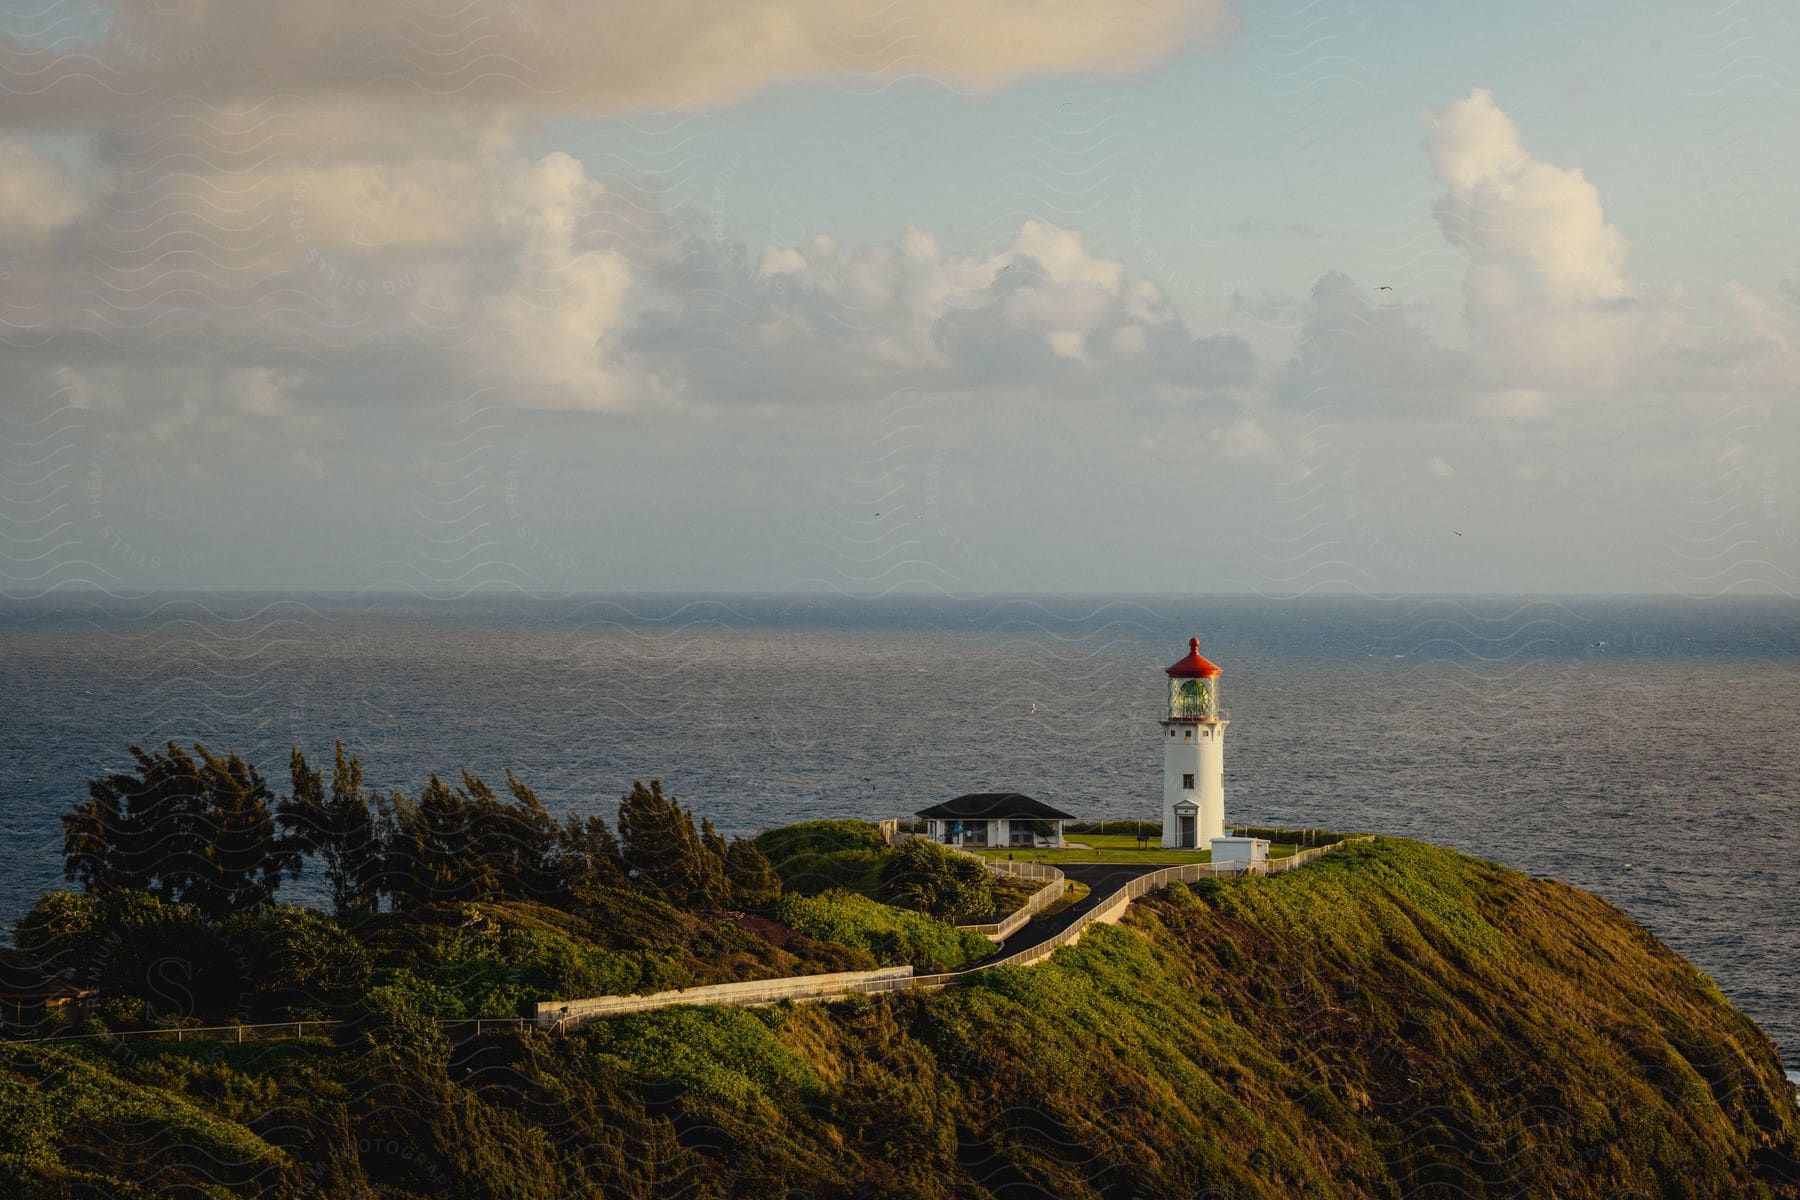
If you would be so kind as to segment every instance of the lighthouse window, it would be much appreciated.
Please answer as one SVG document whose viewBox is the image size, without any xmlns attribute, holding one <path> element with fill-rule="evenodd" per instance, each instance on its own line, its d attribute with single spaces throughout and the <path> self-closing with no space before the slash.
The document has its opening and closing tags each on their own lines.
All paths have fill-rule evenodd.
<svg viewBox="0 0 1800 1200">
<path fill-rule="evenodd" d="M 1182 776 L 1182 785 L 1184 789 L 1191 790 L 1195 787 L 1195 775 L 1191 773 L 1187 773 Z"/>
</svg>

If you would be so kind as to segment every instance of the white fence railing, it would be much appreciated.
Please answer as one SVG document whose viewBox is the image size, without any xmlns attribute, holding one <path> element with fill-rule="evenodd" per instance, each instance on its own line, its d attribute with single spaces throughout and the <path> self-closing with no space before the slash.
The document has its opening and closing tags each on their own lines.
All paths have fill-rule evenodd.
<svg viewBox="0 0 1800 1200">
<path fill-rule="evenodd" d="M 608 996 L 574 1000 L 538 1002 L 534 1008 L 536 1025 L 561 1033 L 594 1018 L 648 1010 L 674 1005 L 755 1005 L 787 1000 L 827 999 L 862 991 L 895 990 L 888 985 L 907 986 L 913 977 L 912 966 L 898 966 L 869 971 L 845 972 L 711 985 L 640 995 Z"/>
<path fill-rule="evenodd" d="M 1041 887 L 1017 910 L 999 922 L 958 926 L 983 935 L 997 943 L 1002 942 L 1065 894 L 1067 883 L 1063 872 L 1047 863 L 990 860 L 967 851 L 957 850 L 969 857 L 975 858 L 993 873 L 1004 877 L 1044 881 L 1045 886 Z"/>
</svg>

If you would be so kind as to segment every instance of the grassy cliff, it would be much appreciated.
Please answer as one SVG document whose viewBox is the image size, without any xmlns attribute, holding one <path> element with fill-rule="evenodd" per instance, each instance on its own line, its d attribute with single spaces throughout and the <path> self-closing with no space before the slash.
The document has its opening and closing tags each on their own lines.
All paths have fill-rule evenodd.
<svg viewBox="0 0 1800 1200">
<path fill-rule="evenodd" d="M 375 1005 L 333 1039 L 257 1046 L 90 1043 L 81 1048 L 0 1047 L 0 1193 L 51 1196 L 947 1196 L 1749 1196 L 1800 1197 L 1800 1118 L 1770 1042 L 1705 977 L 1597 897 L 1419 843 L 1379 839 L 1282 876 L 1166 890 L 1037 968 L 994 968 L 947 992 L 762 1009 L 673 1009 L 610 1020 L 563 1040 L 514 1033 L 458 1042 L 401 998 Z M 576 946 L 556 954 L 560 970 L 612 970 Z"/>
</svg>

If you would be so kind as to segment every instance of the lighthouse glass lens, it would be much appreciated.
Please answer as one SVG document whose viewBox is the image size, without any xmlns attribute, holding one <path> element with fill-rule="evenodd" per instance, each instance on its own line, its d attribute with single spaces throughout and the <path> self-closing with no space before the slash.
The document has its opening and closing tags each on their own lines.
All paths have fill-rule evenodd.
<svg viewBox="0 0 1800 1200">
<path fill-rule="evenodd" d="M 1203 680 L 1189 678 L 1177 681 L 1173 690 L 1171 710 L 1174 717 L 1195 717 L 1203 715 L 1206 695 L 1206 689 Z"/>
<path fill-rule="evenodd" d="M 1216 698 L 1213 682 L 1205 679 L 1188 678 L 1171 681 L 1170 713 L 1172 717 L 1183 718 L 1213 717 L 1217 715 Z"/>
</svg>

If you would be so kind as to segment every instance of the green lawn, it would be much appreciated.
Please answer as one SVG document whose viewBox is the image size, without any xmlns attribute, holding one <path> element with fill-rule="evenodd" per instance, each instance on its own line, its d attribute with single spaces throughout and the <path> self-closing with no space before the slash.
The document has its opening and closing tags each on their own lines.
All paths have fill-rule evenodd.
<svg viewBox="0 0 1800 1200">
<path fill-rule="evenodd" d="M 1048 850 L 1001 848 L 974 851 L 990 858 L 1005 859 L 1010 855 L 1015 861 L 1060 863 L 1067 862 L 1112 862 L 1163 865 L 1210 862 L 1211 849 L 1196 851 L 1160 849 L 1152 840 L 1150 849 L 1140 849 L 1137 837 L 1130 835 L 1093 834 L 1070 834 L 1067 840 L 1080 842 L 1091 848 L 1084 850 Z M 1293 854 L 1298 847 L 1290 844 L 1275 843 L 1269 849 L 1270 858 L 1282 858 Z"/>
</svg>

